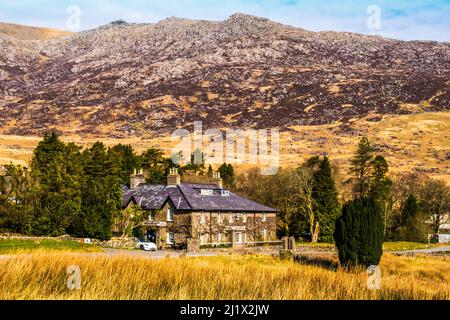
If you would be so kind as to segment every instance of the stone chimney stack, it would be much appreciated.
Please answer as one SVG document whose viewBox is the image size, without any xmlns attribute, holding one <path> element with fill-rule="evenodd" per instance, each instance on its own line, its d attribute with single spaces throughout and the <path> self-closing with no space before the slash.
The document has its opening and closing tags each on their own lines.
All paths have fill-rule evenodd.
<svg viewBox="0 0 450 320">
<path fill-rule="evenodd" d="M 213 183 L 217 185 L 220 189 L 223 189 L 223 179 L 221 177 L 220 172 L 216 172 L 214 173 L 213 174 L 213 180 L 212 178 Z"/>
<path fill-rule="evenodd" d="M 131 190 L 135 190 L 140 184 L 145 184 L 146 182 L 145 177 L 143 173 L 143 170 L 140 170 L 138 173 L 135 168 L 133 175 L 130 176 L 130 188 Z"/>
<path fill-rule="evenodd" d="M 171 167 L 170 172 L 167 178 L 167 185 L 170 186 L 176 186 L 181 184 L 181 177 L 178 172 L 178 169 L 176 168 L 172 168 Z"/>
</svg>

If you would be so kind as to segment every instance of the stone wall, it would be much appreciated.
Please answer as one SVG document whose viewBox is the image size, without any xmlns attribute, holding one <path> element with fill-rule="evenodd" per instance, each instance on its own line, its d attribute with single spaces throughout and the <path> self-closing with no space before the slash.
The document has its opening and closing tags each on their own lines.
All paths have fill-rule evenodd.
<svg viewBox="0 0 450 320">
<path fill-rule="evenodd" d="M 136 238 L 113 238 L 108 241 L 102 241 L 94 239 L 91 239 L 91 243 L 105 248 L 128 249 L 134 249 L 136 245 Z M 15 234 L 0 234 L 0 240 L 19 240 L 38 241 L 47 240 L 74 241 L 82 243 L 84 242 L 84 238 L 77 238 L 67 235 L 59 237 L 39 237 L 27 236 Z"/>
</svg>

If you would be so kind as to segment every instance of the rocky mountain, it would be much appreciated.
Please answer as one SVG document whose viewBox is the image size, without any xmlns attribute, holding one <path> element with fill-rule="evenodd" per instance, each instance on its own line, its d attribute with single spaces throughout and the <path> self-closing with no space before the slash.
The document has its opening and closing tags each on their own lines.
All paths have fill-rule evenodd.
<svg viewBox="0 0 450 320">
<path fill-rule="evenodd" d="M 170 18 L 155 24 L 129 24 L 121 20 L 92 30 L 46 40 L 22 40 L 0 32 L 0 134 L 35 135 L 54 127 L 66 133 L 122 138 L 139 135 L 168 134 L 176 128 L 190 127 L 193 121 L 202 120 L 205 127 L 271 128 L 276 126 L 288 131 L 290 126 L 342 123 L 342 130 L 353 119 L 370 118 L 373 122 L 388 114 L 405 114 L 450 110 L 450 44 L 420 41 L 408 42 L 350 33 L 324 32 L 312 32 L 287 26 L 261 18 L 236 13 L 223 22 L 201 21 Z"/>
</svg>

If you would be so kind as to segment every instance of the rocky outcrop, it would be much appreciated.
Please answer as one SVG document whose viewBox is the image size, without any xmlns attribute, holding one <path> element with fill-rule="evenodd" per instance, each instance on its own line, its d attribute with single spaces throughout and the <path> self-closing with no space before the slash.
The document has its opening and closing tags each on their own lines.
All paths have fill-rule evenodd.
<svg viewBox="0 0 450 320">
<path fill-rule="evenodd" d="M 323 32 L 317 33 L 282 25 L 265 19 L 241 14 L 237 14 L 222 22 L 200 21 L 172 18 L 166 19 L 156 24 L 134 24 L 118 21 L 96 29 L 46 41 L 21 41 L 0 33 L 0 133 L 25 135 L 40 134 L 50 128 L 72 133 L 116 137 L 153 134 L 165 134 L 177 128 L 190 126 L 194 120 L 202 120 L 205 127 L 228 127 L 263 128 L 276 126 L 286 130 L 290 125 L 307 124 L 326 124 L 338 121 L 345 123 L 354 118 L 361 118 L 371 114 L 403 114 L 450 109 L 450 44 L 424 41 L 405 42 L 377 37 L 349 33 Z"/>
</svg>

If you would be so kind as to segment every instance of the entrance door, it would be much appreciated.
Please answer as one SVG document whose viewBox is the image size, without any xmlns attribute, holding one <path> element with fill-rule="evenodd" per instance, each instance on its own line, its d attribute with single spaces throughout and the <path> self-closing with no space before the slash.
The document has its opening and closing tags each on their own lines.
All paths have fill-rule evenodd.
<svg viewBox="0 0 450 320">
<path fill-rule="evenodd" d="M 147 233 L 147 240 L 152 243 L 155 243 L 156 245 L 157 235 L 156 230 L 148 230 Z"/>
</svg>

